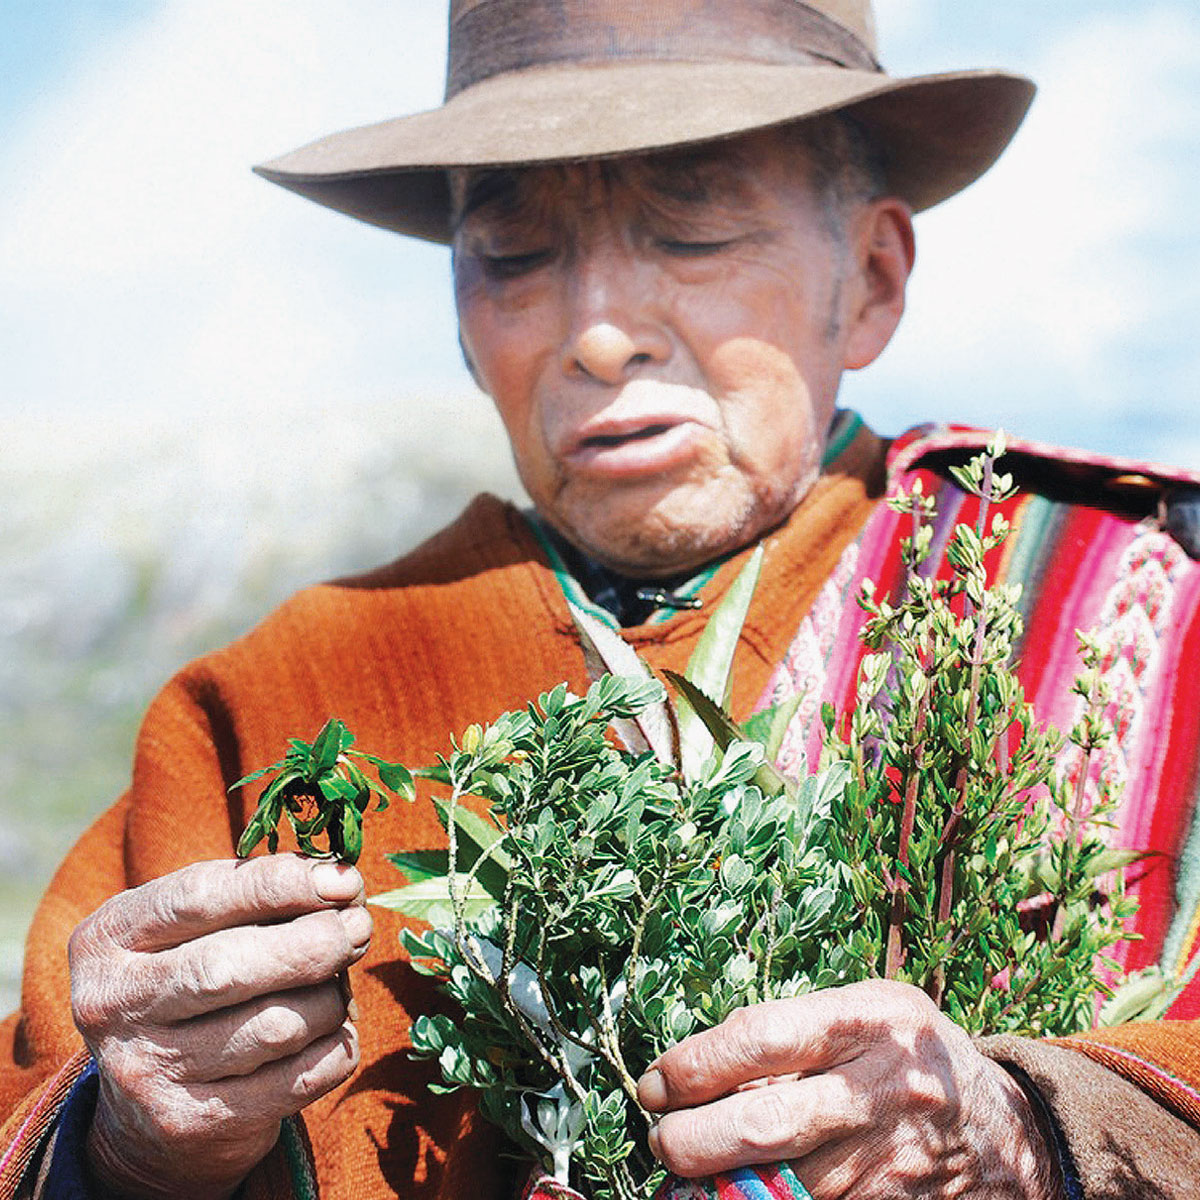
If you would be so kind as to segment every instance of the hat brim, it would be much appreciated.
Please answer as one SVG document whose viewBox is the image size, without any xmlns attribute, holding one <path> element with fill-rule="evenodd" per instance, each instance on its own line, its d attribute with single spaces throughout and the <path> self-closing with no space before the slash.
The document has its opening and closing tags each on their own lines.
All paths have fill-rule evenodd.
<svg viewBox="0 0 1200 1200">
<path fill-rule="evenodd" d="M 834 67 L 802 67 L 738 63 L 706 64 L 667 62 L 542 68 L 498 76 L 466 89 L 438 109 L 336 133 L 255 168 L 259 175 L 320 204 L 390 230 L 437 242 L 451 240 L 447 169 L 455 167 L 514 166 L 614 157 L 703 143 L 835 111 L 847 111 L 873 132 L 884 154 L 889 187 L 919 211 L 952 196 L 984 173 L 1008 144 L 1030 105 L 1035 88 L 1028 78 L 1000 71 L 967 71 L 905 79 Z"/>
</svg>

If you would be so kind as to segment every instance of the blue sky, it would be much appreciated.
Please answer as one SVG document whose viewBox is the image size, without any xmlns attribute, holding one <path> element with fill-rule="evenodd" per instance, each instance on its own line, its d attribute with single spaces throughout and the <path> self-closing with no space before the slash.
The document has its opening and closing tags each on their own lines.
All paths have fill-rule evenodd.
<svg viewBox="0 0 1200 1200">
<path fill-rule="evenodd" d="M 456 349 L 445 254 L 326 213 L 252 177 L 248 166 L 329 130 L 436 104 L 440 90 L 444 5 L 433 0 L 359 0 L 352 6 L 305 0 L 6 0 L 0 20 L 0 363 L 0 424 L 44 412 L 107 421 L 141 411 L 177 415 L 180 422 L 248 419 L 255 411 L 306 411 L 393 403 L 414 409 L 425 396 L 471 395 Z M 883 59 L 895 74 L 998 64 L 1033 74 L 1042 92 L 1013 149 L 985 181 L 918 221 L 919 259 L 905 325 L 880 362 L 845 384 L 844 397 L 885 432 L 931 417 L 1003 425 L 1017 433 L 1200 467 L 1200 330 L 1200 234 L 1200 11 L 1193 0 L 1015 0 L 983 6 L 952 0 L 878 0 Z"/>
</svg>

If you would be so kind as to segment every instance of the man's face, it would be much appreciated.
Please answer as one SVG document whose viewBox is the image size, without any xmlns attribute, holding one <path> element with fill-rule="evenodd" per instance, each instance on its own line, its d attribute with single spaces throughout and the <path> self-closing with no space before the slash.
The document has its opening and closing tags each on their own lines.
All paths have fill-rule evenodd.
<svg viewBox="0 0 1200 1200">
<path fill-rule="evenodd" d="M 845 285 L 851 253 L 811 186 L 803 153 L 776 134 L 757 134 L 709 151 L 501 172 L 479 172 L 454 180 L 461 219 L 455 242 L 456 292 L 464 351 L 506 426 L 521 479 L 541 515 L 573 543 L 600 561 L 634 576 L 662 575 L 693 568 L 747 543 L 785 518 L 817 477 L 846 353 L 851 298 Z"/>
</svg>

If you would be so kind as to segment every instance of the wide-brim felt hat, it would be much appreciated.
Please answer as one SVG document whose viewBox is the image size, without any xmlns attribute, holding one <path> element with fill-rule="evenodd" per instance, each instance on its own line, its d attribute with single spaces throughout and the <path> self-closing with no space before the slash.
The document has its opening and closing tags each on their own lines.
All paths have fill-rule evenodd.
<svg viewBox="0 0 1200 1200">
<path fill-rule="evenodd" d="M 494 0 L 451 0 L 446 101 L 440 108 L 332 134 L 255 168 L 260 175 L 320 204 L 397 232 L 444 243 L 452 238 L 448 168 L 521 166 L 616 157 L 699 144 L 840 110 L 868 129 L 882 157 L 889 189 L 921 211 L 960 191 L 988 169 L 1010 141 L 1032 101 L 1034 85 L 1022 76 L 998 70 L 969 70 L 906 78 L 890 77 L 879 64 L 870 0 Z"/>
</svg>

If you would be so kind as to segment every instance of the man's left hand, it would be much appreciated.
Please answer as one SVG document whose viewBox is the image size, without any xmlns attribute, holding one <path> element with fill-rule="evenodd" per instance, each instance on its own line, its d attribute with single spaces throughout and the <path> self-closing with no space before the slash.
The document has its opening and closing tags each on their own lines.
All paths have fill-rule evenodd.
<svg viewBox="0 0 1200 1200">
<path fill-rule="evenodd" d="M 1063 1188 L 1027 1097 L 1005 1069 L 981 1055 L 965 1032 L 943 1015 L 919 988 L 885 981 L 871 981 L 736 1010 L 722 1025 L 691 1036 L 662 1055 L 638 1084 L 644 1107 L 664 1114 L 651 1135 L 651 1149 L 679 1176 L 697 1177 L 752 1164 L 788 1161 L 816 1200 L 871 1200 L 918 1195 L 934 1200 L 968 1196 L 981 1200 L 1058 1200 Z"/>
</svg>

